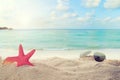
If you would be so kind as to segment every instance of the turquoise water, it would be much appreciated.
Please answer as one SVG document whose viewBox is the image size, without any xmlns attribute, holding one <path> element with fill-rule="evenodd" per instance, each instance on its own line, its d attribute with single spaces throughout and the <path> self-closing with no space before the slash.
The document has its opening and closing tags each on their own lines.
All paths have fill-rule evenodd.
<svg viewBox="0 0 120 80">
<path fill-rule="evenodd" d="M 23 46 L 27 49 L 35 48 L 36 49 L 44 49 L 59 50 L 76 49 L 74 50 L 81 49 L 115 49 L 120 48 L 120 30 L 87 30 L 81 29 L 83 30 L 1 30 L 0 33 L 0 48 L 11 48 L 15 49 L 17 48 L 19 44 L 23 44 Z"/>
</svg>

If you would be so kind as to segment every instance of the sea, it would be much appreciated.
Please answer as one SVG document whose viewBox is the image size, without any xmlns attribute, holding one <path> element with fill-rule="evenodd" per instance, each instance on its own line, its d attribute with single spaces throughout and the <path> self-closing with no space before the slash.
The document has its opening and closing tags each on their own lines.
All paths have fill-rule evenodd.
<svg viewBox="0 0 120 80">
<path fill-rule="evenodd" d="M 13 56 L 18 55 L 18 48 L 20 44 L 22 44 L 24 49 L 25 54 L 27 54 L 30 50 L 35 49 L 36 49 L 36 53 L 32 58 L 36 59 L 40 59 L 45 58 L 57 56 L 59 57 L 72 58 L 79 58 L 80 54 L 82 54 L 87 51 L 92 51 L 92 53 L 97 52 L 101 52 L 105 54 L 107 58 L 112 59 L 120 59 L 120 53 L 119 55 L 120 49 L 120 30 L 118 29 L 21 29 L 17 30 L 15 29 L 13 30 L 0 30 L 0 57 L 5 58 L 9 56 Z"/>
<path fill-rule="evenodd" d="M 66 30 L 62 29 L 39 29 L 27 30 L 29 29 L 23 30 L 24 29 L 20 30 L 1 30 L 0 33 L 0 48 L 11 48 L 16 49 L 20 43 L 21 44 L 24 45 L 25 48 L 28 49 L 34 48 L 40 50 L 71 50 L 88 49 L 119 49 L 120 47 L 120 30 L 110 29 L 64 29 Z"/>
</svg>

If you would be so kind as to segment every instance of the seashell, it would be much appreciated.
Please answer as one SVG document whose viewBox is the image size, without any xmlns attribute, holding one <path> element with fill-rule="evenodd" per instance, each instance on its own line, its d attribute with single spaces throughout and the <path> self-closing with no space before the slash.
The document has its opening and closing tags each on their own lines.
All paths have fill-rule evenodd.
<svg viewBox="0 0 120 80">
<path fill-rule="evenodd" d="M 83 53 L 79 56 L 81 57 L 85 57 L 89 55 L 92 51 L 87 51 Z"/>
</svg>

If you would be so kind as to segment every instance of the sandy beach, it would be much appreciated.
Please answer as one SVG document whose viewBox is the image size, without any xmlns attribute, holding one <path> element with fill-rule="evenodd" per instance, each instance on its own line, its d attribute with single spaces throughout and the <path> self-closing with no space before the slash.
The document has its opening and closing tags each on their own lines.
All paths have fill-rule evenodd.
<svg viewBox="0 0 120 80">
<path fill-rule="evenodd" d="M 120 78 L 120 61 L 116 60 L 106 60 L 103 62 L 96 62 L 93 58 L 93 57 L 78 58 L 74 59 L 68 59 L 57 57 L 53 57 L 51 58 L 40 60 L 32 60 L 32 64 L 33 62 L 34 66 L 28 66 L 16 67 L 16 63 L 3 65 L 1 60 L 0 69 L 0 80 L 119 80 Z"/>
</svg>

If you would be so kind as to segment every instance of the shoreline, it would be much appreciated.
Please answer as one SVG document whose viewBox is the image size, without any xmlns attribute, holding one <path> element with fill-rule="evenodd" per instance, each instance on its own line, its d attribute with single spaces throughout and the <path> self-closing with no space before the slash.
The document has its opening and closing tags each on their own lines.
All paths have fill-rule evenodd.
<svg viewBox="0 0 120 80">
<path fill-rule="evenodd" d="M 36 50 L 36 51 L 32 58 L 30 59 L 45 59 L 53 57 L 59 57 L 63 58 L 72 59 L 80 58 L 80 55 L 87 51 L 92 51 L 91 54 L 92 55 L 96 52 L 100 52 L 105 54 L 107 59 L 115 59 L 119 60 L 120 58 L 120 49 L 102 49 L 94 50 L 89 49 L 85 50 Z M 18 55 L 18 50 L 16 49 L 0 49 L 1 55 L 0 56 L 4 59 L 9 56 L 14 56 Z M 26 54 L 32 49 L 25 49 L 24 52 L 25 50 L 25 54 Z"/>
</svg>

